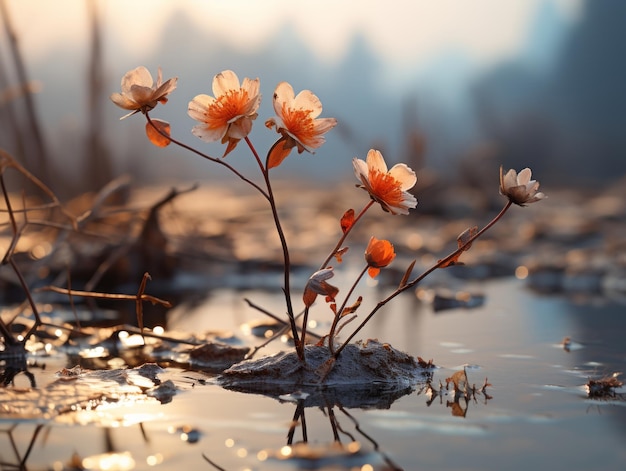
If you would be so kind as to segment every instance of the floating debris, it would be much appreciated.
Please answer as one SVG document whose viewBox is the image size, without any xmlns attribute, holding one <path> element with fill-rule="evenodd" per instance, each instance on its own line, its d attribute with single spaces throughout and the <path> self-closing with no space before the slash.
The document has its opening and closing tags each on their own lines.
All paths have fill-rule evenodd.
<svg viewBox="0 0 626 471">
<path fill-rule="evenodd" d="M 589 379 L 586 385 L 587 392 L 589 398 L 598 399 L 616 398 L 617 396 L 616 389 L 623 386 L 623 382 L 617 378 L 622 374 L 618 372 L 608 376 L 598 379 Z"/>
<path fill-rule="evenodd" d="M 434 312 L 452 309 L 457 309 L 461 308 L 466 309 L 471 309 L 483 306 L 486 298 L 484 294 L 478 293 L 472 293 L 465 291 L 460 291 L 454 294 L 444 293 L 435 293 L 432 304 Z"/>
</svg>

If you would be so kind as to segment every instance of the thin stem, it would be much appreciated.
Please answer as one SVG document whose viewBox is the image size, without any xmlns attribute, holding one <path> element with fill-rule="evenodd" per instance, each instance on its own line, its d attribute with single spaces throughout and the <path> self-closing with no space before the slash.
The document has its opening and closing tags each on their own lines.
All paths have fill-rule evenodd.
<svg viewBox="0 0 626 471">
<path fill-rule="evenodd" d="M 290 256 L 285 235 L 281 225 L 269 175 L 268 164 L 264 166 L 254 146 L 246 135 L 245 140 L 258 163 L 261 169 L 266 184 L 268 199 L 271 209 L 274 222 L 280 241 L 283 254 L 284 282 L 284 292 L 288 316 L 298 356 L 300 360 L 304 361 L 304 346 L 300 340 L 294 314 L 291 297 L 290 284 Z"/>
<path fill-rule="evenodd" d="M 347 294 L 341 306 L 337 311 L 335 315 L 334 319 L 329 332 L 329 347 L 331 354 L 335 354 L 334 345 L 334 337 L 337 325 L 342 316 L 342 313 L 350 297 L 355 289 L 357 285 L 365 274 L 368 268 L 367 264 L 358 276 Z"/>
<path fill-rule="evenodd" d="M 355 218 L 350 227 L 344 232 L 334 248 L 327 257 L 321 265 L 319 271 L 327 267 L 329 262 L 336 253 L 339 250 L 352 229 L 365 213 L 375 202 L 374 200 L 370 200 Z"/>
<path fill-rule="evenodd" d="M 173 143 L 205 159 L 209 160 L 225 167 L 242 180 L 249 184 L 262 194 L 264 198 L 269 200 L 269 195 L 259 186 L 257 184 L 246 177 L 225 161 L 208 155 L 171 137 L 171 136 L 164 132 L 156 126 L 150 117 L 148 112 L 146 110 L 145 115 L 148 122 L 153 128 L 153 129 Z"/>
<path fill-rule="evenodd" d="M 303 353 L 304 355 L 304 347 L 306 344 L 306 338 L 307 330 L 308 318 L 310 306 L 305 306 L 301 331 L 301 338 L 300 340 L 302 344 Z"/>
<path fill-rule="evenodd" d="M 337 358 L 341 352 L 358 332 L 362 329 L 378 310 L 401 293 L 411 288 L 421 281 L 432 272 L 439 268 L 448 266 L 449 262 L 460 255 L 464 251 L 466 251 L 471 244 L 493 226 L 497 222 L 499 221 L 512 205 L 512 201 L 508 200 L 503 208 L 487 225 L 454 251 L 444 258 L 440 260 L 417 277 L 406 284 L 398 288 L 386 298 L 380 301 L 372 310 L 369 314 L 344 342 L 335 352 L 334 356 Z"/>
</svg>

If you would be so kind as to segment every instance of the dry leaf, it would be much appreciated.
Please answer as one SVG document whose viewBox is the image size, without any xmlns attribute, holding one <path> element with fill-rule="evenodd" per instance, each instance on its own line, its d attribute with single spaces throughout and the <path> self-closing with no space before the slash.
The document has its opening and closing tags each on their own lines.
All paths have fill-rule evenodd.
<svg viewBox="0 0 626 471">
<path fill-rule="evenodd" d="M 338 250 L 334 253 L 334 256 L 338 263 L 342 263 L 342 259 L 343 255 L 350 249 L 347 247 L 345 247 Z"/>
<path fill-rule="evenodd" d="M 345 307 L 341 313 L 341 317 L 356 312 L 356 311 L 360 306 L 362 302 L 362 296 L 359 296 L 355 303 L 351 306 Z"/>
<path fill-rule="evenodd" d="M 342 231 L 344 234 L 351 229 L 351 228 L 354 223 L 354 219 L 355 219 L 354 215 L 355 213 L 353 209 L 348 209 L 344 214 L 341 219 L 341 227 Z"/>
<path fill-rule="evenodd" d="M 283 138 L 281 138 L 272 146 L 268 154 L 267 161 L 267 170 L 279 166 L 286 157 L 290 154 L 293 147 L 287 147 L 287 141 Z"/>
<path fill-rule="evenodd" d="M 416 260 L 413 260 L 406 270 L 404 275 L 399 285 L 399 289 L 403 288 L 407 283 L 411 273 L 413 269 L 416 262 Z"/>
<path fill-rule="evenodd" d="M 146 123 L 146 134 L 151 143 L 158 147 L 164 147 L 168 146 L 171 142 L 171 140 L 162 134 L 171 135 L 171 128 L 169 123 L 165 121 L 157 119 L 151 119 L 152 125 L 150 122 Z"/>
<path fill-rule="evenodd" d="M 478 232 L 478 226 L 474 226 L 467 229 L 463 232 L 457 237 L 458 248 L 461 249 L 461 248 L 465 251 L 469 250 L 472 244 L 468 243 Z"/>
<path fill-rule="evenodd" d="M 443 259 L 438 261 L 439 264 L 440 262 L 439 268 L 444 268 L 455 265 L 464 265 L 464 263 L 459 261 L 460 257 L 463 252 L 461 251 L 457 253 L 456 253 L 448 259 L 443 263 L 442 262 Z"/>
</svg>

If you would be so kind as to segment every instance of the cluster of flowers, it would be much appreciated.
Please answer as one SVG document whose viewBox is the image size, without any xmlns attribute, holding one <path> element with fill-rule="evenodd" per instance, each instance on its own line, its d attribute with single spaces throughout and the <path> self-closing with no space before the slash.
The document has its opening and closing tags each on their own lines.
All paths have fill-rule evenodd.
<svg viewBox="0 0 626 471">
<path fill-rule="evenodd" d="M 405 164 L 399 162 L 389 170 L 381 153 L 371 148 L 365 160 L 354 157 L 353 162 L 354 171 L 360 187 L 368 193 L 370 199 L 358 215 L 350 208 L 341 219 L 342 234 L 337 244 L 320 267 L 309 279 L 303 290 L 303 318 L 301 328 L 297 324 L 290 293 L 289 252 L 278 214 L 269 176 L 270 169 L 279 166 L 295 147 L 300 154 L 305 151 L 312 153 L 325 143 L 324 135 L 338 123 L 335 118 L 318 118 L 323 110 L 319 98 L 307 89 L 296 94 L 288 82 L 280 82 L 274 90 L 273 99 L 274 116 L 265 122 L 267 128 L 274 129 L 280 136 L 269 150 L 263 162 L 249 138 L 261 101 L 259 79 L 244 78 L 242 83 L 233 71 L 227 70 L 215 75 L 212 85 L 213 96 L 199 94 L 188 103 L 188 115 L 199 123 L 192 128 L 192 133 L 205 142 L 220 142 L 227 145 L 222 158 L 233 151 L 242 139 L 246 142 L 258 164 L 264 179 L 264 188 L 245 177 L 223 159 L 212 157 L 173 139 L 168 122 L 151 118 L 149 114 L 159 103 L 166 104 L 168 95 L 176 88 L 177 79 L 173 78 L 163 82 L 160 68 L 156 84 L 146 67 L 139 67 L 125 74 L 121 82 L 121 93 L 113 93 L 110 98 L 116 105 L 131 112 L 122 118 L 141 112 L 146 116 L 146 135 L 156 146 L 164 146 L 174 143 L 225 167 L 258 190 L 269 201 L 284 254 L 284 289 L 290 326 L 298 354 L 303 361 L 308 312 L 318 295 L 323 295 L 334 314 L 334 320 L 326 341 L 335 357 L 374 314 L 381 307 L 398 294 L 413 286 L 436 268 L 443 268 L 457 263 L 462 252 L 468 250 L 472 242 L 496 222 L 513 203 L 522 206 L 544 199 L 544 194 L 538 191 L 539 183 L 531 178 L 531 171 L 527 168 L 518 173 L 513 169 L 505 173 L 500 168 L 500 193 L 508 199 L 501 213 L 481 230 L 470 228 L 458 237 L 458 249 L 429 269 L 409 282 L 413 264 L 409 266 L 397 290 L 379 303 L 341 346 L 336 348 L 334 338 L 341 328 L 338 324 L 346 316 L 355 313 L 361 302 L 361 297 L 351 307 L 346 304 L 360 278 L 366 273 L 373 278 L 393 261 L 396 255 L 391 241 L 371 238 L 365 252 L 365 267 L 338 308 L 336 300 L 339 290 L 327 281 L 334 275 L 334 268 L 328 264 L 334 258 L 339 262 L 347 249 L 342 245 L 354 225 L 373 204 L 378 203 L 383 210 L 393 215 L 407 215 L 417 204 L 417 199 L 408 192 L 418 181 L 415 172 Z"/>
</svg>

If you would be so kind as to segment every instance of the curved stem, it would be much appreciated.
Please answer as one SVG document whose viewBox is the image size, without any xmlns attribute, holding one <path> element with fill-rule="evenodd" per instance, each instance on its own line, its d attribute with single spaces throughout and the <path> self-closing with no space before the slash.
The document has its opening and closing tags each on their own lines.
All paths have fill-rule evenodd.
<svg viewBox="0 0 626 471">
<path fill-rule="evenodd" d="M 286 238 L 280 220 L 278 213 L 267 166 L 267 164 L 264 166 L 254 146 L 246 135 L 245 140 L 258 163 L 261 169 L 266 184 L 268 199 L 271 209 L 274 222 L 280 241 L 283 254 L 284 280 L 284 287 L 283 289 L 285 297 L 287 312 L 298 356 L 300 360 L 304 361 L 304 345 L 300 340 L 294 314 L 291 297 L 290 284 L 290 257 Z"/>
<path fill-rule="evenodd" d="M 331 354 L 335 354 L 334 345 L 334 337 L 335 333 L 338 323 L 342 316 L 341 315 L 347 304 L 348 300 L 354 291 L 357 285 L 360 281 L 366 272 L 368 268 L 367 264 L 358 276 L 348 292 L 341 306 L 337 311 L 329 332 L 329 347 Z"/>
<path fill-rule="evenodd" d="M 370 200 L 355 218 L 351 226 L 344 232 L 334 248 L 327 257 L 320 267 L 319 270 L 326 268 L 329 262 L 338 250 L 339 250 L 352 229 L 365 213 L 375 202 L 374 200 Z"/>
<path fill-rule="evenodd" d="M 448 265 L 448 263 L 464 251 L 478 238 L 482 235 L 501 219 L 511 206 L 512 203 L 509 199 L 503 208 L 487 225 L 454 251 L 447 256 L 436 263 L 417 277 L 406 284 L 398 288 L 387 297 L 378 303 L 361 323 L 334 353 L 336 359 L 341 352 L 354 337 L 367 323 L 377 311 L 401 293 L 413 287 L 431 273 L 437 269 Z"/>
<path fill-rule="evenodd" d="M 205 159 L 209 160 L 225 167 L 241 179 L 253 187 L 262 194 L 264 198 L 269 200 L 269 195 L 258 185 L 243 175 L 236 169 L 225 161 L 208 155 L 196 149 L 173 138 L 171 136 L 164 132 L 156 126 L 150 117 L 148 112 L 145 112 L 146 119 L 153 129 L 173 143 Z"/>
</svg>

